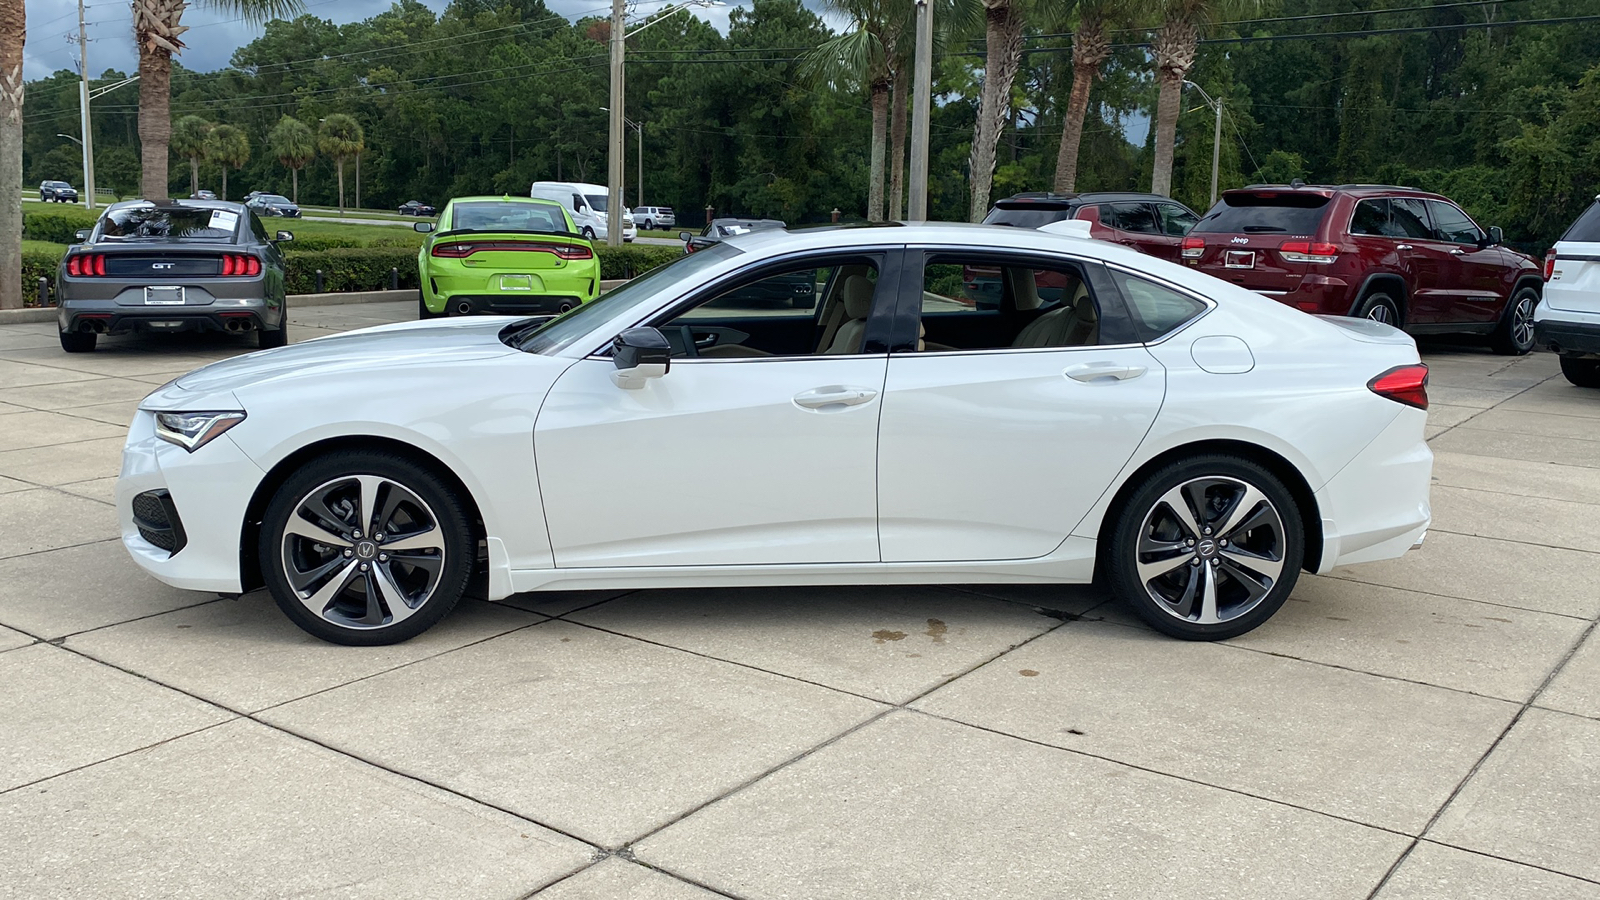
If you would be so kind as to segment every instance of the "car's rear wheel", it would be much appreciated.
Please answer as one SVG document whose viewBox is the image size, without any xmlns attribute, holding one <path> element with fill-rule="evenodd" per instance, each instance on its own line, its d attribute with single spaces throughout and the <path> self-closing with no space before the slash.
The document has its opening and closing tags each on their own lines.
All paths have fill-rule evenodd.
<svg viewBox="0 0 1600 900">
<path fill-rule="evenodd" d="M 475 560 L 476 543 L 461 502 L 436 474 L 408 458 L 384 452 L 340 451 L 318 458 L 295 472 L 270 500 L 263 523 L 259 548 L 263 579 L 277 604 L 296 625 L 322 639 L 346 645 L 382 645 L 408 640 L 437 623 L 457 604 L 467 588 Z"/>
<path fill-rule="evenodd" d="M 1513 293 L 1502 314 L 1500 322 L 1490 339 L 1491 350 L 1500 355 L 1524 355 L 1531 351 L 1534 345 L 1534 312 L 1539 300 L 1539 293 L 1531 287 L 1525 287 Z"/>
<path fill-rule="evenodd" d="M 282 314 L 279 328 L 275 330 L 269 330 L 264 327 L 259 330 L 257 336 L 257 341 L 259 349 L 271 349 L 286 346 L 288 342 L 288 315 L 287 302 L 285 301 L 282 308 Z"/>
<path fill-rule="evenodd" d="M 582 236 L 587 240 L 593 242 L 596 238 L 596 232 L 590 227 L 585 226 L 582 230 Z"/>
<path fill-rule="evenodd" d="M 94 332 L 61 332 L 59 336 L 62 349 L 69 353 L 80 353 L 91 352 L 96 348 L 97 336 Z"/>
<path fill-rule="evenodd" d="M 1276 476 L 1252 461 L 1228 455 L 1206 455 L 1172 463 L 1151 474 L 1133 493 L 1119 514 L 1102 562 L 1113 592 L 1157 631 L 1188 640 L 1217 640 L 1239 636 L 1261 625 L 1284 604 L 1297 579 L 1304 555 L 1303 520 L 1290 492 Z"/>
<path fill-rule="evenodd" d="M 1562 356 L 1560 362 L 1562 372 L 1569 382 L 1576 386 L 1588 388 L 1600 388 L 1600 359 L 1586 359 Z"/>
<path fill-rule="evenodd" d="M 1364 300 L 1358 313 L 1359 317 L 1365 318 L 1398 328 L 1403 327 L 1403 321 L 1399 303 L 1388 294 L 1381 291 L 1374 291 Z"/>
</svg>

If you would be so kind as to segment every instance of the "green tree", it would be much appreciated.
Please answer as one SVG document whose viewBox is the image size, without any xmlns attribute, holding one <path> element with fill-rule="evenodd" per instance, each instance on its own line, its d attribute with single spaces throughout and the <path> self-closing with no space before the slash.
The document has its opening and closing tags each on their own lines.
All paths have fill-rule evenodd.
<svg viewBox="0 0 1600 900">
<path fill-rule="evenodd" d="M 132 0 L 134 32 L 139 54 L 139 136 L 143 169 L 143 194 L 148 197 L 165 197 L 168 192 L 168 149 L 173 126 L 171 115 L 171 83 L 173 58 L 185 45 L 180 36 L 189 29 L 181 24 L 181 17 L 188 4 L 185 0 Z M 233 15 L 248 22 L 256 23 L 297 13 L 303 8 L 302 0 L 202 0 L 201 7 Z"/>
<path fill-rule="evenodd" d="M 1127 20 L 1133 11 L 1133 0 L 1078 0 L 1074 5 L 1061 10 L 1076 13 L 1076 24 L 1063 20 L 1060 25 L 1072 28 L 1072 87 L 1063 118 L 1063 128 L 1057 156 L 1053 187 L 1056 192 L 1069 193 L 1076 189 L 1078 161 L 1091 88 L 1112 53 L 1107 26 Z"/>
<path fill-rule="evenodd" d="M 298 172 L 310 163 L 315 156 L 316 144 L 314 134 L 306 124 L 290 116 L 284 116 L 268 135 L 268 144 L 272 155 L 291 172 L 292 186 L 291 199 L 298 204 Z"/>
<path fill-rule="evenodd" d="M 898 4 L 883 0 L 824 0 L 825 7 L 852 20 L 851 30 L 830 39 L 806 54 L 804 69 L 815 81 L 844 90 L 866 88 L 872 115 L 867 213 L 868 221 L 882 221 L 885 217 L 885 162 L 891 81 L 890 61 L 894 57 L 907 24 L 909 4 Z"/>
<path fill-rule="evenodd" d="M 338 205 L 341 216 L 345 209 L 344 163 L 360 153 L 365 149 L 364 131 L 358 122 L 348 114 L 336 113 L 323 118 L 319 126 L 317 142 L 319 151 L 324 155 L 333 159 L 337 168 L 338 186 Z"/>
<path fill-rule="evenodd" d="M 213 128 L 207 138 L 206 145 L 207 158 L 218 163 L 222 179 L 220 197 L 224 200 L 228 199 L 227 185 L 229 169 L 238 170 L 249 160 L 251 153 L 249 141 L 245 133 L 234 125 L 222 124 Z"/>
<path fill-rule="evenodd" d="M 198 190 L 198 174 L 200 162 L 207 158 L 210 147 L 210 135 L 213 128 L 213 124 L 196 115 L 187 115 L 175 122 L 171 130 L 170 143 L 172 150 L 189 161 L 191 176 L 190 193 L 192 197 Z M 165 196 L 168 191 L 164 190 L 159 195 L 153 195 L 146 192 L 146 197 Z"/>
<path fill-rule="evenodd" d="M 96 152 L 96 171 L 97 187 L 104 187 L 119 199 L 137 195 L 139 185 L 140 171 L 138 154 L 127 146 L 112 146 Z"/>
</svg>

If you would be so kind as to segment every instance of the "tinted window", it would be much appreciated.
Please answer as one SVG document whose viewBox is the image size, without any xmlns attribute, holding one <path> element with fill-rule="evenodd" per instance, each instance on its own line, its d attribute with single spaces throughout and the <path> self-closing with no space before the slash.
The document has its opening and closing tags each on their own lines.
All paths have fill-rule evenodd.
<svg viewBox="0 0 1600 900">
<path fill-rule="evenodd" d="M 464 229 L 492 231 L 518 231 L 568 233 L 563 215 L 553 206 L 535 203 L 487 201 L 455 204 L 452 211 L 450 229 Z"/>
<path fill-rule="evenodd" d="M 602 194 L 586 195 L 585 198 L 592 209 L 598 212 L 606 212 L 608 207 L 608 195 Z"/>
<path fill-rule="evenodd" d="M 1435 231 L 1440 240 L 1464 244 L 1477 244 L 1482 237 L 1482 233 L 1466 214 L 1452 204 L 1440 201 L 1427 200 Z"/>
<path fill-rule="evenodd" d="M 1070 207 L 1060 204 L 1038 204 L 1017 202 L 1013 203 L 1002 202 L 990 211 L 982 223 L 1033 229 L 1055 222 L 1070 218 L 1074 212 Z"/>
<path fill-rule="evenodd" d="M 945 255 L 933 257 L 924 268 L 922 304 L 923 351 L 1018 349 L 1089 346 L 1100 342 L 1100 308 L 1079 268 L 1070 264 L 1040 266 L 1034 263 L 1007 263 L 1002 259 Z"/>
<path fill-rule="evenodd" d="M 1148 341 L 1156 340 L 1203 312 L 1207 307 L 1201 301 L 1160 284 L 1143 279 L 1115 269 L 1109 269 L 1110 273 L 1127 303 L 1141 340 Z"/>
<path fill-rule="evenodd" d="M 1388 236 L 1390 227 L 1389 216 L 1389 201 L 1385 199 L 1361 200 L 1357 205 L 1351 221 L 1350 231 L 1351 235 L 1374 236 Z"/>
<path fill-rule="evenodd" d="M 1198 216 L 1177 204 L 1157 204 L 1164 233 L 1171 236 L 1181 236 L 1187 234 L 1199 220 Z"/>
<path fill-rule="evenodd" d="M 1427 214 L 1422 200 L 1410 198 L 1393 198 L 1391 202 L 1390 227 L 1393 236 L 1420 239 L 1433 239 L 1433 234 L 1428 222 Z"/>
<path fill-rule="evenodd" d="M 1226 194 L 1220 203 L 1205 215 L 1192 231 L 1199 233 L 1277 233 L 1297 235 L 1310 235 L 1316 232 L 1328 205 L 1329 198 L 1310 193 L 1264 193 Z"/>
<path fill-rule="evenodd" d="M 200 208 L 158 208 L 143 206 L 110 211 L 99 222 L 99 238 L 115 240 L 178 240 L 231 241 L 239 226 L 240 214 L 231 210 Z"/>
<path fill-rule="evenodd" d="M 1566 241 L 1589 242 L 1600 242 L 1600 202 L 1596 202 L 1583 212 L 1563 236 L 1561 240 Z"/>
<path fill-rule="evenodd" d="M 1119 230 L 1132 233 L 1149 234 L 1162 233 L 1156 221 L 1152 205 L 1144 203 L 1115 203 L 1101 206 L 1101 219 L 1102 223 Z"/>
<path fill-rule="evenodd" d="M 735 359 L 851 354 L 863 352 L 867 318 L 878 287 L 878 264 L 871 257 L 832 257 L 807 261 L 714 294 L 692 307 L 655 324 L 669 341 L 674 358 Z"/>
</svg>

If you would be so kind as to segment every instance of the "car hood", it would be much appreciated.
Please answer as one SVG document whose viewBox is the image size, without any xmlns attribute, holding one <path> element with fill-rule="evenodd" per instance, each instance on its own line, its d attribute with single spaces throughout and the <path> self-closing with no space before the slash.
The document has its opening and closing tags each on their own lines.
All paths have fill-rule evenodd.
<svg viewBox="0 0 1600 900">
<path fill-rule="evenodd" d="M 147 409 L 173 409 L 246 388 L 293 380 L 322 380 L 387 368 L 411 369 L 520 353 L 501 342 L 499 334 L 516 317 L 488 317 L 436 322 L 416 322 L 379 326 L 311 340 L 282 348 L 257 352 L 208 365 L 179 377 L 148 396 L 140 406 Z"/>
</svg>

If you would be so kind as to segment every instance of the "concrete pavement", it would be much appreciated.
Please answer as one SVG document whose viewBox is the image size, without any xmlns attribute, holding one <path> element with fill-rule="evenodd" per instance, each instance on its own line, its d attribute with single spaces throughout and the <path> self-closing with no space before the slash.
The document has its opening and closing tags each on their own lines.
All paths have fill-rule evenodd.
<svg viewBox="0 0 1600 900">
<path fill-rule="evenodd" d="M 1510 361 L 1473 348 L 1430 345 L 1435 524 L 1426 546 L 1402 559 L 1304 577 L 1285 609 L 1258 631 L 1222 645 L 1161 639 L 1093 588 L 1006 586 L 690 590 L 519 595 L 503 605 L 470 601 L 438 627 L 406 645 L 366 649 L 323 645 L 291 626 L 261 592 L 232 601 L 171 589 L 143 576 L 121 550 L 110 500 L 123 432 L 140 396 L 183 371 L 254 346 L 224 337 L 112 338 L 93 355 L 62 354 L 51 323 L 0 325 L 0 686 L 0 897 L 242 897 L 841 898 L 1600 898 L 1600 556 L 1592 537 L 1600 509 L 1600 393 L 1568 386 L 1548 353 Z M 411 317 L 414 303 L 295 309 L 296 339 Z"/>
</svg>

